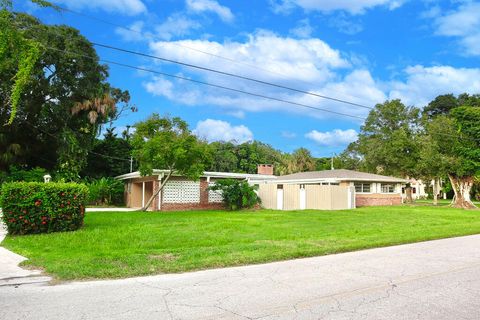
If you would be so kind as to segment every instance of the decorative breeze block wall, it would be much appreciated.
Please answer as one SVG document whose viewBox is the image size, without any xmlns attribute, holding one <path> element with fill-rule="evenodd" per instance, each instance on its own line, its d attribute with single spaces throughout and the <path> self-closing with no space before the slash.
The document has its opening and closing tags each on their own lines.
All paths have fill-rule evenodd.
<svg viewBox="0 0 480 320">
<path fill-rule="evenodd" d="M 189 181 L 171 180 L 173 181 L 168 181 L 164 187 L 163 194 L 163 203 L 200 203 L 200 182 Z"/>
<path fill-rule="evenodd" d="M 219 203 L 223 202 L 222 193 L 221 189 L 216 191 L 210 190 L 208 192 L 208 202 L 211 203 Z M 209 187 L 213 186 L 215 184 L 214 182 L 210 182 L 209 185 Z"/>
</svg>

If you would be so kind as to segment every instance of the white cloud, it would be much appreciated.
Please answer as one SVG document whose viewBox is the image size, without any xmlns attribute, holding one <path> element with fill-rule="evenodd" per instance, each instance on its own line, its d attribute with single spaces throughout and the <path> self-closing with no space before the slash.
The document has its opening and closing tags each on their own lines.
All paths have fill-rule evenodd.
<svg viewBox="0 0 480 320">
<path fill-rule="evenodd" d="M 282 130 L 281 135 L 283 138 L 292 139 L 296 137 L 297 135 L 298 134 L 288 131 L 283 131 Z"/>
<path fill-rule="evenodd" d="M 329 19 L 329 26 L 335 28 L 340 32 L 344 33 L 348 35 L 353 35 L 358 33 L 362 31 L 363 27 L 360 23 L 354 22 L 351 18 L 347 17 L 345 13 L 341 13 Z"/>
<path fill-rule="evenodd" d="M 112 12 L 119 13 L 127 15 L 135 15 L 146 12 L 147 8 L 141 0 L 117 0 L 113 1 L 109 0 L 58 0 L 54 3 L 61 4 L 65 4 L 67 7 L 75 9 L 81 9 L 85 8 L 94 9 L 99 9 L 108 12 Z"/>
<path fill-rule="evenodd" d="M 390 99 L 400 98 L 405 103 L 409 105 L 414 105 L 418 107 L 422 107 L 439 95 L 448 93 L 459 94 L 464 92 L 471 93 L 478 93 L 480 86 L 480 68 L 456 68 L 449 66 L 442 66 L 426 67 L 418 65 L 409 67 L 405 69 L 406 77 L 406 81 L 396 81 L 389 84 L 390 91 L 389 95 Z"/>
<path fill-rule="evenodd" d="M 316 130 L 312 130 L 304 136 L 308 138 L 321 145 L 328 146 L 341 146 L 346 145 L 356 140 L 357 140 L 358 134 L 355 130 L 351 129 L 344 130 L 338 129 L 334 129 L 336 130 L 325 132 L 320 132 Z"/>
<path fill-rule="evenodd" d="M 193 12 L 201 13 L 206 12 L 212 12 L 218 15 L 222 20 L 226 22 L 230 22 L 234 20 L 234 16 L 229 8 L 221 5 L 217 1 L 211 0 L 186 0 L 186 4 L 188 9 Z"/>
<path fill-rule="evenodd" d="M 304 19 L 300 20 L 297 26 L 289 31 L 290 33 L 291 34 L 299 38 L 309 38 L 314 30 L 314 29 L 310 24 L 309 19 Z"/>
<path fill-rule="evenodd" d="M 455 68 L 451 66 L 409 66 L 399 73 L 398 80 L 384 81 L 373 77 L 366 64 L 359 63 L 354 56 L 347 56 L 317 38 L 299 39 L 278 36 L 269 32 L 261 31 L 249 36 L 244 42 L 219 42 L 204 40 L 191 40 L 150 42 L 151 51 L 156 55 L 202 66 L 212 66 L 216 69 L 235 74 L 271 82 L 321 95 L 337 98 L 370 107 L 389 99 L 401 98 L 406 104 L 422 107 L 438 95 L 448 93 L 478 93 L 480 86 L 480 68 Z M 146 90 L 154 95 L 164 97 L 176 103 L 190 106 L 213 107 L 225 114 L 232 115 L 242 118 L 248 113 L 259 112 L 281 112 L 322 119 L 340 118 L 358 123 L 364 120 L 329 113 L 324 111 L 308 109 L 300 106 L 191 83 L 184 80 L 153 76 L 143 84 Z M 178 67 L 177 74 L 188 74 L 188 77 L 207 82 L 289 101 L 365 119 L 370 109 L 341 103 L 309 95 L 198 70 Z M 185 50 L 185 46 L 228 58 L 224 59 L 190 50 Z"/>
<path fill-rule="evenodd" d="M 458 38 L 460 43 L 464 49 L 466 54 L 471 55 L 480 55 L 480 3 L 476 2 L 468 2 L 459 6 L 457 10 L 446 13 L 445 15 L 437 16 L 434 21 L 437 28 L 436 33 L 438 35 Z"/>
<path fill-rule="evenodd" d="M 122 28 L 118 27 L 115 29 L 115 33 L 119 35 L 123 40 L 128 41 L 141 41 L 145 40 L 146 35 L 143 33 L 144 23 L 143 21 L 137 21 L 132 24 L 126 28 Z M 126 30 L 129 29 L 131 30 Z"/>
<path fill-rule="evenodd" d="M 290 80 L 323 82 L 332 77 L 331 69 L 345 68 L 349 66 L 349 62 L 341 56 L 340 52 L 331 48 L 328 44 L 317 38 L 305 39 L 297 39 L 280 37 L 270 32 L 260 31 L 248 36 L 247 42 L 228 42 L 222 43 L 205 40 L 189 40 L 175 41 L 174 43 L 161 41 L 150 43 L 150 49 L 154 54 L 189 63 L 206 66 L 214 65 L 216 69 L 248 76 L 260 77 L 266 80 Z M 206 55 L 198 51 L 208 52 L 218 56 L 228 57 L 228 60 L 222 60 L 210 55 Z M 184 50 L 185 46 L 199 51 Z"/>
<path fill-rule="evenodd" d="M 215 141 L 224 141 L 228 142 L 233 141 L 237 143 L 241 143 L 253 140 L 253 134 L 250 129 L 243 125 L 233 126 L 228 122 L 220 120 L 206 119 L 198 122 L 196 127 L 193 131 L 194 134 L 201 138 L 205 139 L 210 142 Z"/>
<path fill-rule="evenodd" d="M 329 13 L 335 11 L 344 11 L 353 15 L 364 14 L 368 8 L 369 9 L 379 6 L 388 7 L 391 11 L 401 6 L 402 4 L 408 0 L 276 0 L 271 0 L 272 6 L 275 13 L 285 13 L 297 6 L 309 11 L 319 11 L 325 13 Z"/>
<path fill-rule="evenodd" d="M 170 40 L 175 37 L 180 36 L 185 36 L 189 34 L 193 30 L 201 28 L 201 24 L 200 23 L 185 16 L 179 13 L 177 13 L 168 17 L 165 22 L 155 27 L 155 32 L 158 37 L 165 40 Z"/>
<path fill-rule="evenodd" d="M 249 36 L 245 42 L 231 42 L 221 43 L 204 40 L 187 40 L 171 42 L 151 42 L 150 47 L 154 54 L 168 58 L 202 66 L 215 66 L 215 69 L 272 82 L 322 95 L 337 97 L 358 103 L 372 105 L 385 100 L 387 96 L 378 89 L 378 85 L 367 70 L 353 70 L 343 76 L 338 72 L 350 69 L 352 64 L 339 53 L 323 41 L 315 38 L 305 39 L 284 38 L 268 32 L 262 31 Z M 321 118 L 332 117 L 330 113 L 303 108 L 299 106 L 204 86 L 200 86 L 181 81 L 155 77 L 144 86 L 150 93 L 168 98 L 176 102 L 188 105 L 216 106 L 224 112 L 229 114 L 251 112 L 280 111 L 305 115 Z M 358 108 L 304 94 L 292 92 L 237 79 L 188 69 L 189 74 L 194 73 L 194 77 L 205 81 L 307 105 L 342 113 L 363 117 L 368 113 L 368 109 Z M 197 52 L 184 49 L 184 46 L 226 57 L 233 60 L 224 60 Z"/>
</svg>

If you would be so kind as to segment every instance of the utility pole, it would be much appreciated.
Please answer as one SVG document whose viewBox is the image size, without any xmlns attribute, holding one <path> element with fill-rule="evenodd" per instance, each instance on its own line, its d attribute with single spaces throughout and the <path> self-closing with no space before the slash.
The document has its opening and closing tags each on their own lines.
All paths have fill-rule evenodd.
<svg viewBox="0 0 480 320">
<path fill-rule="evenodd" d="M 331 162 L 331 170 L 334 170 L 334 161 L 333 163 L 334 159 L 334 155 L 336 154 L 332 153 Z"/>
<path fill-rule="evenodd" d="M 133 172 L 133 158 L 131 155 L 130 162 L 130 172 Z"/>
</svg>

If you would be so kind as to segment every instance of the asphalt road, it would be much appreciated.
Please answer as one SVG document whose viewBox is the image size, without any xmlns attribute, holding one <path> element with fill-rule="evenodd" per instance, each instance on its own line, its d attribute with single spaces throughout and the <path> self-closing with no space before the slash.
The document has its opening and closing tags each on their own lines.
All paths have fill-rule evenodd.
<svg viewBox="0 0 480 320">
<path fill-rule="evenodd" d="M 110 281 L 81 282 L 50 286 L 37 284 L 14 286 L 0 286 L 0 319 L 231 319 L 467 319 L 480 319 L 480 235 L 448 239 L 320 257 L 241 267 Z"/>
</svg>

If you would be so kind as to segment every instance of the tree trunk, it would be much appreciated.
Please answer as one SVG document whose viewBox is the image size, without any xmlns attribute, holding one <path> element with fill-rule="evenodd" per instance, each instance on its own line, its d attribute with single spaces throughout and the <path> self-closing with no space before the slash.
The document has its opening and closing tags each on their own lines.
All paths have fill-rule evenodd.
<svg viewBox="0 0 480 320">
<path fill-rule="evenodd" d="M 155 198 L 163 189 L 166 183 L 169 179 L 172 173 L 172 170 L 170 170 L 167 175 L 162 182 L 160 186 L 147 202 L 144 206 L 140 211 L 146 212 Z"/>
<path fill-rule="evenodd" d="M 438 193 L 439 187 L 437 178 L 434 178 L 433 183 L 433 205 L 438 205 Z"/>
<path fill-rule="evenodd" d="M 405 189 L 406 197 L 405 202 L 408 203 L 413 203 L 412 193 L 412 189 L 411 186 L 407 186 Z"/>
<path fill-rule="evenodd" d="M 452 175 L 448 175 L 451 182 L 455 195 L 452 201 L 451 206 L 456 208 L 473 209 L 477 208 L 471 200 L 470 195 L 474 180 L 473 177 L 457 177 Z"/>
</svg>

